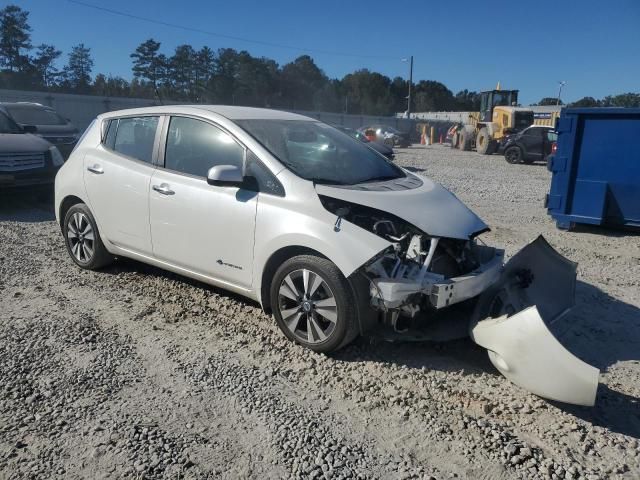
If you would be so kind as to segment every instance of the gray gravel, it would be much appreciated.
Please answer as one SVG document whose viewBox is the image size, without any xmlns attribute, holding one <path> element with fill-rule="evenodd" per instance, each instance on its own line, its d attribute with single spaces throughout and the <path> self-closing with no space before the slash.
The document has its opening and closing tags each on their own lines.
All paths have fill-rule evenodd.
<svg viewBox="0 0 640 480">
<path fill-rule="evenodd" d="M 485 157 L 437 146 L 399 150 L 397 163 L 443 183 L 492 226 L 484 241 L 507 248 L 508 256 L 541 233 L 562 253 L 580 264 L 576 309 L 555 332 L 574 354 L 603 370 L 596 408 L 580 408 L 544 401 L 509 383 L 493 369 L 484 351 L 469 340 L 441 343 L 387 343 L 375 338 L 363 339 L 332 357 L 317 355 L 285 341 L 272 320 L 244 299 L 136 262 L 121 261 L 101 272 L 80 271 L 67 256 L 48 204 L 25 195 L 0 198 L 0 478 L 438 478 L 542 478 L 565 479 L 640 478 L 640 236 L 626 232 L 582 228 L 575 232 L 558 231 L 541 206 L 551 178 L 543 165 L 508 165 L 500 156 Z"/>
</svg>

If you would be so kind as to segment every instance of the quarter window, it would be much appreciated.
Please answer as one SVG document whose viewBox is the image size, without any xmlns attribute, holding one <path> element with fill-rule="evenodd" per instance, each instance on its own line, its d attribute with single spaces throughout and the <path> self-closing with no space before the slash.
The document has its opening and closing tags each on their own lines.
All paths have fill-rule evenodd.
<svg viewBox="0 0 640 480">
<path fill-rule="evenodd" d="M 221 129 L 203 121 L 185 117 L 172 117 L 169 126 L 165 152 L 165 168 L 200 177 L 206 177 L 209 169 L 219 165 L 233 165 L 243 169 L 244 149 L 231 136 Z"/>
<path fill-rule="evenodd" d="M 111 121 L 105 143 L 108 147 L 119 153 L 147 163 L 152 163 L 153 150 L 156 132 L 158 124 L 158 117 L 147 116 L 149 117 L 137 117 L 121 118 L 117 120 L 117 126 L 114 120 Z"/>
</svg>

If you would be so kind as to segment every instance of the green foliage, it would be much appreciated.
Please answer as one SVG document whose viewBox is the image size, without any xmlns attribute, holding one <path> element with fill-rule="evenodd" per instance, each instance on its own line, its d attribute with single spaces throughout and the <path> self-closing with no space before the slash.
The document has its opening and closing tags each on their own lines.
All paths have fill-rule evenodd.
<svg viewBox="0 0 640 480">
<path fill-rule="evenodd" d="M 68 56 L 68 62 L 63 71 L 64 77 L 64 85 L 72 91 L 80 93 L 89 93 L 91 85 L 91 74 L 94 64 L 90 54 L 90 48 L 84 47 L 86 46 L 82 43 L 73 47 Z"/>
<path fill-rule="evenodd" d="M 28 23 L 28 12 L 23 10 L 18 5 L 8 5 L 0 11 L 0 61 L 2 65 L 8 68 L 11 72 L 24 70 L 29 65 L 28 56 L 22 52 L 27 51 L 32 48 L 30 41 L 30 34 L 31 28 Z"/>
<path fill-rule="evenodd" d="M 553 106 L 558 105 L 558 99 L 553 97 L 544 97 L 535 105 L 542 106 Z M 559 105 L 563 105 L 563 103 L 560 99 L 559 104 Z"/>
</svg>

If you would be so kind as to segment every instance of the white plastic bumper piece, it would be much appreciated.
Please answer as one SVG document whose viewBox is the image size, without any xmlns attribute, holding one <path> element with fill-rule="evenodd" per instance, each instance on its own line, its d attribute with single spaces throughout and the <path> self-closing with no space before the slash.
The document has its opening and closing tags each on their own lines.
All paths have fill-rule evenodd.
<svg viewBox="0 0 640 480">
<path fill-rule="evenodd" d="M 471 334 L 474 341 L 489 350 L 489 357 L 494 366 L 509 380 L 535 394 L 549 399 L 578 405 L 593 406 L 595 402 L 599 371 L 576 357 L 563 347 L 548 329 L 534 305 L 510 317 L 504 316 L 479 322 L 472 330 Z"/>
<path fill-rule="evenodd" d="M 598 383 L 599 371 L 571 354 L 553 335 L 548 326 L 563 316 L 573 307 L 575 297 L 576 265 L 558 253 L 541 236 L 515 255 L 505 266 L 499 280 L 480 296 L 470 330 L 471 337 L 474 341 L 488 350 L 490 359 L 496 368 L 509 380 L 539 396 L 563 402 L 588 406 L 594 406 Z"/>
</svg>

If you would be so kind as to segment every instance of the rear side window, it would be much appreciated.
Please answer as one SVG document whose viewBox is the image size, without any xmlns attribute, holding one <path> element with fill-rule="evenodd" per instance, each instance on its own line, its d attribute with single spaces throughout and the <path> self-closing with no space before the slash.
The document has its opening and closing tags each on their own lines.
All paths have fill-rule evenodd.
<svg viewBox="0 0 640 480">
<path fill-rule="evenodd" d="M 105 146 L 112 150 L 114 149 L 116 130 L 117 132 L 118 119 L 115 119 L 108 122 L 106 133 L 104 142 Z"/>
<path fill-rule="evenodd" d="M 157 116 L 146 116 L 144 117 L 135 117 L 123 118 L 111 121 L 109 127 L 105 141 L 106 146 L 117 152 L 132 158 L 148 163 L 152 163 L 153 150 L 156 132 L 159 119 Z"/>
<path fill-rule="evenodd" d="M 242 169 L 244 158 L 244 148 L 237 143 L 231 136 L 221 129 L 203 121 L 185 117 L 172 117 L 169 126 L 165 151 L 165 168 L 195 176 L 206 177 L 209 169 L 219 165 L 235 165 Z"/>
</svg>

